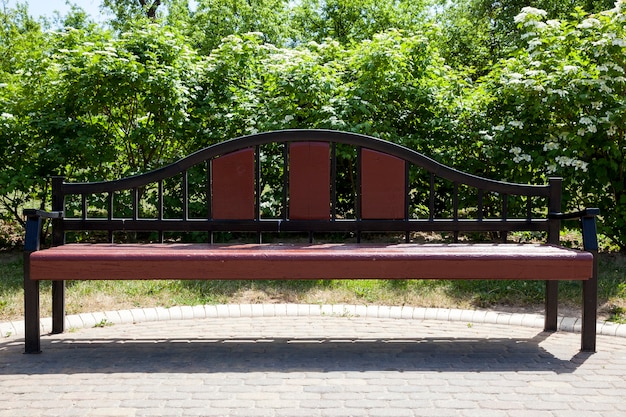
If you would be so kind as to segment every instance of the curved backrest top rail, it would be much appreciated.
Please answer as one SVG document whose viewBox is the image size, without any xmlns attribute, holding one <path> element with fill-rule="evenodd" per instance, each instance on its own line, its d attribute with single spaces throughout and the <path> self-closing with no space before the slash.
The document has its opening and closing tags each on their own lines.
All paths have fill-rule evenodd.
<svg viewBox="0 0 626 417">
<path fill-rule="evenodd" d="M 308 142 L 325 142 L 351 145 L 380 152 L 397 157 L 424 169 L 438 177 L 448 180 L 454 183 L 462 184 L 486 191 L 512 195 L 546 197 L 550 197 L 550 185 L 535 185 L 519 184 L 488 179 L 460 171 L 440 163 L 420 153 L 398 144 L 369 136 L 355 133 L 330 130 L 310 129 L 294 129 L 261 133 L 240 137 L 215 144 L 198 151 L 171 164 L 146 173 L 111 181 L 80 183 L 62 183 L 61 190 L 62 194 L 103 193 L 127 190 L 140 187 L 173 177 L 196 165 L 216 157 L 240 150 L 273 143 Z"/>
</svg>

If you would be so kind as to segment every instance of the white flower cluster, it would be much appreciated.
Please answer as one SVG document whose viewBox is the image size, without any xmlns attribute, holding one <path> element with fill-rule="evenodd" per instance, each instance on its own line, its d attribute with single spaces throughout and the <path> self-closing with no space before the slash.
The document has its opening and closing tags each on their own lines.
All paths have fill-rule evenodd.
<svg viewBox="0 0 626 417">
<path fill-rule="evenodd" d="M 531 26 L 535 28 L 536 29 L 543 29 L 549 26 L 545 23 L 541 21 L 532 20 L 527 22 L 526 22 L 524 26 L 529 27 L 527 26 Z"/>
<path fill-rule="evenodd" d="M 547 90 L 548 94 L 556 94 L 560 96 L 560 97 L 564 97 L 570 93 L 566 90 L 560 89 L 554 89 L 550 88 Z"/>
<path fill-rule="evenodd" d="M 494 136 L 488 133 L 490 132 L 483 130 L 482 130 L 478 132 L 480 133 L 478 134 L 482 135 L 483 139 L 487 141 L 489 141 L 493 140 Z"/>
<path fill-rule="evenodd" d="M 562 23 L 561 22 L 560 20 L 553 19 L 546 21 L 547 26 L 554 28 L 560 28 Z"/>
<path fill-rule="evenodd" d="M 543 148 L 544 152 L 554 150 L 558 150 L 560 147 L 558 143 L 554 142 L 547 142 L 544 146 Z"/>
<path fill-rule="evenodd" d="M 534 38 L 529 41 L 528 42 L 528 49 L 532 51 L 533 49 L 542 44 L 542 40 L 539 38 Z"/>
<path fill-rule="evenodd" d="M 508 74 L 509 79 L 508 82 L 513 84 L 521 82 L 522 81 L 519 81 L 523 79 L 523 75 L 520 73 L 514 72 L 512 72 Z"/>
<path fill-rule="evenodd" d="M 523 162 L 521 161 L 531 162 L 532 160 L 531 156 L 522 152 L 522 149 L 519 147 L 512 147 L 509 152 L 514 155 L 513 160 L 516 163 Z"/>
<path fill-rule="evenodd" d="M 526 22 L 532 19 L 541 18 L 546 16 L 547 12 L 544 10 L 531 7 L 524 7 L 519 14 L 514 17 L 515 24 L 516 23 Z"/>
<path fill-rule="evenodd" d="M 598 19 L 592 18 L 587 18 L 577 26 L 580 29 L 587 29 L 599 26 L 601 25 L 601 23 Z"/>
<path fill-rule="evenodd" d="M 611 123 L 609 127 L 609 129 L 607 129 L 607 135 L 611 137 L 612 136 L 614 136 L 617 132 L 617 126 L 613 123 Z"/>
<path fill-rule="evenodd" d="M 580 118 L 579 123 L 586 125 L 590 125 L 594 123 L 593 122 L 591 118 L 586 116 Z"/>
<path fill-rule="evenodd" d="M 605 72 L 607 72 L 612 69 L 613 70 L 620 73 L 624 74 L 626 72 L 625 71 L 621 66 L 616 64 L 617 63 L 610 62 L 606 62 L 608 63 L 602 64 L 597 66 L 598 71 Z"/>
<path fill-rule="evenodd" d="M 612 40 L 612 44 L 613 46 L 626 47 L 626 40 L 622 38 L 616 38 Z"/>
<path fill-rule="evenodd" d="M 588 163 L 577 159 L 565 156 L 559 156 L 554 159 L 561 167 L 574 167 L 575 170 L 581 170 L 586 173 L 588 167 Z"/>
<path fill-rule="evenodd" d="M 594 121 L 591 117 L 585 116 L 584 116 L 580 118 L 579 123 L 585 126 L 580 128 L 577 132 L 579 136 L 584 136 L 587 132 L 590 133 L 596 133 L 597 131 L 597 127 Z"/>
<path fill-rule="evenodd" d="M 0 126 L 6 126 L 8 127 L 11 120 L 12 119 L 14 119 L 14 116 L 12 114 L 5 112 L 4 112 L 0 114 Z"/>
<path fill-rule="evenodd" d="M 578 72 L 579 68 L 577 66 L 573 65 L 566 65 L 563 67 L 563 71 L 566 73 L 574 73 Z"/>
</svg>

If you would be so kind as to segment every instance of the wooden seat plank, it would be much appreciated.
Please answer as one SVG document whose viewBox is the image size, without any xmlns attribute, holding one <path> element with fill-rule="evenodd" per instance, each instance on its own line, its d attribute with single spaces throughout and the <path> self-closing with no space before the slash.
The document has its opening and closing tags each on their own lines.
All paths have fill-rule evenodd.
<svg viewBox="0 0 626 417">
<path fill-rule="evenodd" d="M 36 252 L 31 255 L 31 280 L 87 279 L 370 279 L 506 279 L 551 280 L 557 279 L 584 280 L 592 278 L 593 256 L 589 253 L 550 245 L 506 244 L 425 244 L 421 245 L 407 244 L 388 245 L 344 244 L 291 245 L 253 244 L 231 245 L 174 244 L 69 244 Z"/>
</svg>

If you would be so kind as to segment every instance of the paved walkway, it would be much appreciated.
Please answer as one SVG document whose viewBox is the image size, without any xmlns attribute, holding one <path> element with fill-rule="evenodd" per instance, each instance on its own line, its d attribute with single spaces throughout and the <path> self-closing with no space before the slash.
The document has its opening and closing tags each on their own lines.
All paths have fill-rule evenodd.
<svg viewBox="0 0 626 417">
<path fill-rule="evenodd" d="M 626 337 L 599 335 L 596 354 L 579 353 L 580 335 L 572 332 L 543 333 L 530 316 L 454 310 L 370 308 L 277 305 L 273 306 L 226 306 L 137 310 L 79 317 L 83 324 L 73 323 L 74 329 L 62 335 L 43 336 L 41 355 L 23 355 L 23 341 L 18 334 L 0 338 L 0 416 L 351 416 L 481 416 L 611 417 L 626 415 Z M 622 334 L 622 328 L 617 326 L 609 333 Z M 573 324 L 562 320 L 561 327 Z M 128 314 L 137 316 L 127 322 Z"/>
</svg>

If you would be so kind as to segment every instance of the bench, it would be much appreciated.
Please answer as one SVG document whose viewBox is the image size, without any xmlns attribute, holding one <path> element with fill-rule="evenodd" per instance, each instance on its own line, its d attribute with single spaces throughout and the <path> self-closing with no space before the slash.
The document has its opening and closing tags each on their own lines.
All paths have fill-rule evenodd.
<svg viewBox="0 0 626 417">
<path fill-rule="evenodd" d="M 358 134 L 324 130 L 287 130 L 250 135 L 215 144 L 152 172 L 112 181 L 85 183 L 66 182 L 63 177 L 52 177 L 52 211 L 27 209 L 24 271 L 25 353 L 40 353 L 39 281 L 52 280 L 52 333 L 62 333 L 65 326 L 65 280 L 195 279 L 200 280 L 261 279 L 472 279 L 545 281 L 545 331 L 557 331 L 558 281 L 582 281 L 582 351 L 596 350 L 597 276 L 597 243 L 595 219 L 598 209 L 587 209 L 574 213 L 561 213 L 561 178 L 550 178 L 546 185 L 522 185 L 483 178 L 455 170 L 412 150 L 390 142 Z M 584 250 L 570 249 L 559 244 L 561 220 L 576 219 L 582 223 Z M 40 249 L 45 221 L 51 221 L 51 247 Z M 418 237 L 435 233 L 446 239 L 437 243 L 416 243 Z"/>
</svg>

